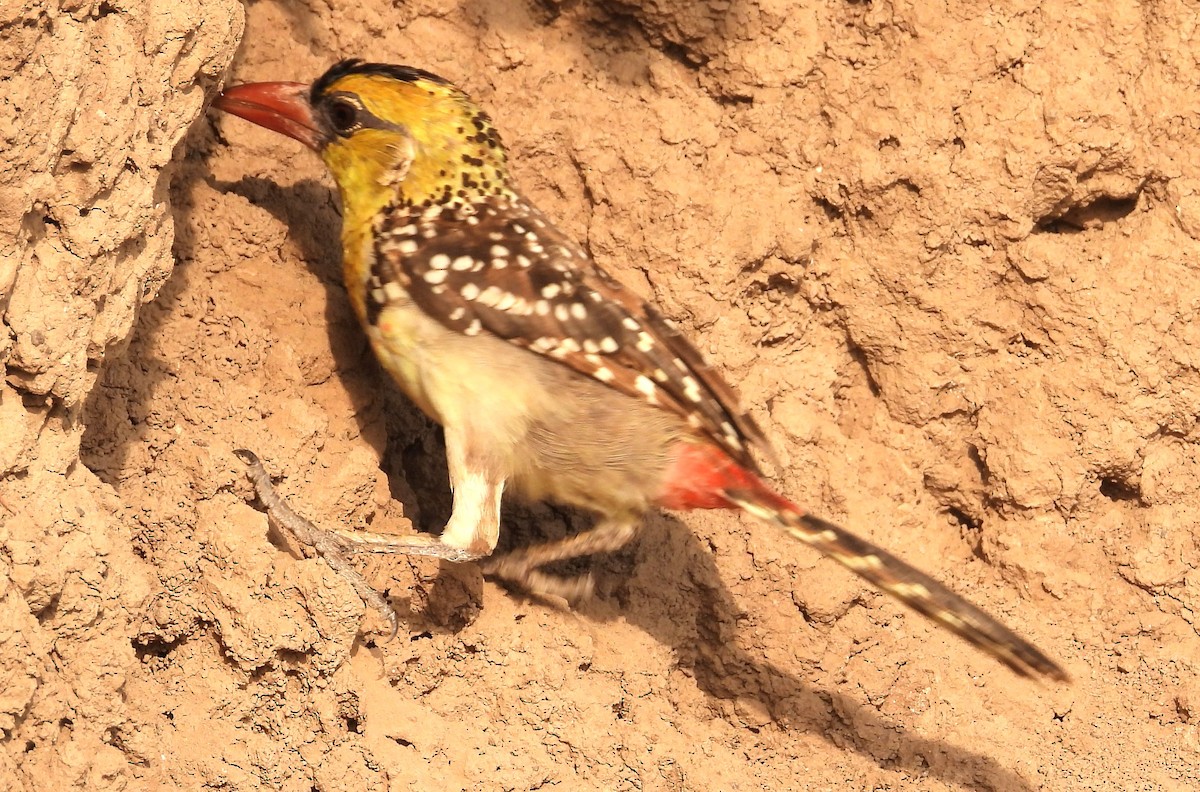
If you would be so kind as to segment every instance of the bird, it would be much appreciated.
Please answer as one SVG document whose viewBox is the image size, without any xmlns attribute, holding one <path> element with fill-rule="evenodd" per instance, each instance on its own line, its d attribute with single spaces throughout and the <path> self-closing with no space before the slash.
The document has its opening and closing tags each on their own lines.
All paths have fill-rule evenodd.
<svg viewBox="0 0 1200 792">
<path fill-rule="evenodd" d="M 521 192 L 510 171 L 505 146 L 489 115 L 456 84 L 421 68 L 349 59 L 337 62 L 313 82 L 257 82 L 227 87 L 213 103 L 223 111 L 297 140 L 320 156 L 335 180 L 342 210 L 342 274 L 350 302 L 384 371 L 418 407 L 444 428 L 453 507 L 442 533 L 354 539 L 355 531 L 340 535 L 371 550 L 481 563 L 484 573 L 528 592 L 579 601 L 592 593 L 591 577 L 559 578 L 542 570 L 548 563 L 620 549 L 632 540 L 649 510 L 739 509 L 832 559 L 1026 677 L 1067 682 L 1068 672 L 1033 644 L 926 574 L 845 529 L 794 504 L 767 484 L 759 460 L 772 458 L 768 440 L 731 387 L 663 310 L 613 277 Z M 594 527 L 562 539 L 493 556 L 499 538 L 501 500 L 508 493 L 584 509 L 597 515 Z"/>
</svg>

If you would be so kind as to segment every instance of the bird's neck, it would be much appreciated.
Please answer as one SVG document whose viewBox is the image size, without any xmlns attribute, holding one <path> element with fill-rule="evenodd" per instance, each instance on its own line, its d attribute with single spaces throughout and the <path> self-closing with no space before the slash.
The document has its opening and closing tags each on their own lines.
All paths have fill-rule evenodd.
<svg viewBox="0 0 1200 792">
<path fill-rule="evenodd" d="M 485 116 L 465 117 L 452 125 L 414 131 L 412 138 L 375 147 L 365 166 L 361 150 L 355 168 L 339 168 L 336 163 L 329 163 L 332 171 L 340 174 L 338 184 L 343 210 L 344 235 L 347 248 L 361 235 L 370 235 L 375 219 L 387 208 L 421 210 L 434 205 L 470 211 L 470 207 L 495 197 L 516 200 L 517 191 L 508 171 L 505 152 Z"/>
<path fill-rule="evenodd" d="M 365 283 L 367 265 L 374 257 L 374 238 L 380 216 L 418 215 L 434 205 L 457 210 L 440 215 L 447 219 L 472 215 L 474 207 L 497 198 L 511 202 L 518 200 L 518 193 L 508 171 L 505 152 L 485 113 L 465 107 L 461 115 L 445 122 L 409 129 L 409 136 L 365 141 L 372 145 L 356 149 L 353 160 L 342 163 L 330 160 L 342 155 L 329 148 L 322 154 L 337 177 L 343 213 L 343 268 L 347 285 Z M 355 308 L 365 311 L 365 302 Z M 352 287 L 352 297 L 360 290 Z"/>
</svg>

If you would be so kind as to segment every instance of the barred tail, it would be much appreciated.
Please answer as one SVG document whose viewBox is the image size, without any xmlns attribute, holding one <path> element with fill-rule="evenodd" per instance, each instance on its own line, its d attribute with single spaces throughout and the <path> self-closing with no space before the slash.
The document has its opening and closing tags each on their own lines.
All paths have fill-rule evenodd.
<svg viewBox="0 0 1200 792">
<path fill-rule="evenodd" d="M 1065 670 L 1030 643 L 989 615 L 933 579 L 892 555 L 832 523 L 806 513 L 756 480 L 757 486 L 723 490 L 729 502 L 756 517 L 779 527 L 790 536 L 812 547 L 856 573 L 875 586 L 995 657 L 1019 675 L 1030 677 L 1044 676 L 1057 681 L 1070 681 Z"/>
</svg>

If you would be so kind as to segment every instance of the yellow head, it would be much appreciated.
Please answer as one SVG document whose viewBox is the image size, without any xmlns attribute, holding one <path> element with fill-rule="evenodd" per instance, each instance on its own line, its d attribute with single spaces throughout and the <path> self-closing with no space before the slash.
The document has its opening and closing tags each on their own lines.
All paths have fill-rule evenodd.
<svg viewBox="0 0 1200 792">
<path fill-rule="evenodd" d="M 225 91 L 215 104 L 219 108 L 297 139 L 319 153 L 338 183 L 347 230 L 365 225 L 386 205 L 468 204 L 490 195 L 512 195 L 504 148 L 487 115 L 461 90 L 434 74 L 408 67 L 348 60 L 338 63 L 309 86 L 298 83 L 260 83 L 237 86 Z"/>
</svg>

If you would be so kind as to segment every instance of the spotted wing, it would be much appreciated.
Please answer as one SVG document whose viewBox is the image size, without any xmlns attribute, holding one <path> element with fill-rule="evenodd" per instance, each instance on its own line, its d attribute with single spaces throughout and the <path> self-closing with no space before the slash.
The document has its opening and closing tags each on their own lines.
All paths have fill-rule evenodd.
<svg viewBox="0 0 1200 792">
<path fill-rule="evenodd" d="M 553 359 L 629 395 L 675 412 L 727 451 L 738 463 L 757 469 L 749 447 L 769 453 L 768 443 L 750 417 L 739 410 L 736 395 L 679 331 L 649 303 L 639 299 L 594 264 L 585 251 L 554 227 L 538 210 L 523 200 L 494 197 L 468 208 L 395 209 L 384 216 L 376 230 L 374 276 L 382 283 L 396 281 L 418 306 L 450 328 L 471 335 L 487 332 Z"/>
</svg>

